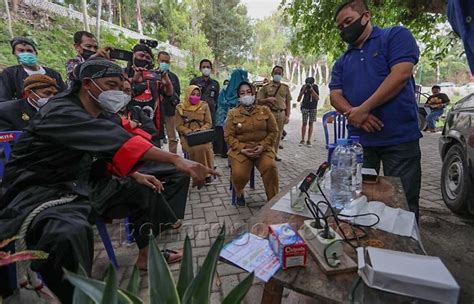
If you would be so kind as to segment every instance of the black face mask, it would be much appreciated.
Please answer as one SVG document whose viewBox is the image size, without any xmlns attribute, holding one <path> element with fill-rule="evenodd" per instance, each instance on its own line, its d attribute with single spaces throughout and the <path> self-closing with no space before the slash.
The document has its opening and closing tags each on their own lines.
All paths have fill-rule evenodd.
<svg viewBox="0 0 474 304">
<path fill-rule="evenodd" d="M 152 69 L 153 67 L 152 63 L 150 61 L 146 60 L 138 59 L 134 59 L 133 62 L 134 66 L 136 67 L 148 69 Z"/>
<path fill-rule="evenodd" d="M 85 49 L 84 48 L 81 55 L 84 60 L 88 60 L 92 55 L 96 54 L 96 52 Z"/>
<path fill-rule="evenodd" d="M 364 15 L 362 15 L 362 16 L 341 31 L 340 35 L 343 41 L 349 44 L 353 44 L 361 35 L 365 29 L 368 24 L 368 22 L 364 25 L 362 25 L 362 19 Z"/>
</svg>

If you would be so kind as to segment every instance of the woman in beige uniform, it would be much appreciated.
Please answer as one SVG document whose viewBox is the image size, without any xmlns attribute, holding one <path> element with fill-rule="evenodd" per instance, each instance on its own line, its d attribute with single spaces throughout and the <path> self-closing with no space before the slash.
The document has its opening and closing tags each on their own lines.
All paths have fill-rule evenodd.
<svg viewBox="0 0 474 304">
<path fill-rule="evenodd" d="M 237 195 L 237 206 L 245 206 L 245 200 L 243 190 L 250 178 L 252 167 L 255 165 L 261 174 L 268 201 L 279 192 L 279 184 L 278 171 L 275 159 L 274 143 L 278 135 L 278 128 L 274 117 L 268 106 L 255 105 L 255 91 L 251 84 L 247 82 L 243 82 L 238 86 L 237 91 L 239 98 L 239 106 L 229 112 L 226 121 L 224 131 L 225 140 L 230 148 L 228 154 L 232 170 L 232 174 L 231 179 Z"/>
<path fill-rule="evenodd" d="M 191 84 L 186 90 L 184 99 L 177 105 L 175 114 L 176 124 L 176 128 L 179 133 L 182 147 L 189 155 L 190 160 L 198 162 L 209 168 L 214 168 L 214 157 L 211 142 L 204 144 L 192 146 L 189 146 L 187 142 L 186 136 L 193 132 L 205 130 L 212 128 L 212 120 L 208 104 L 200 99 L 201 95 L 201 91 L 199 87 Z M 206 179 L 206 183 L 210 183 L 213 177 L 209 176 Z"/>
</svg>

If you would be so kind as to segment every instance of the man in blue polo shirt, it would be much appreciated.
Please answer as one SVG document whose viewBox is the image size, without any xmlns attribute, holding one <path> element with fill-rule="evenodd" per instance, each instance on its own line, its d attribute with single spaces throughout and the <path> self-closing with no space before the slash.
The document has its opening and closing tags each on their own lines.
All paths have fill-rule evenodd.
<svg viewBox="0 0 474 304">
<path fill-rule="evenodd" d="M 418 204 L 421 181 L 421 154 L 419 144 L 420 132 L 418 128 L 417 109 L 414 90 L 413 69 L 419 58 L 419 49 L 413 36 L 408 29 L 400 26 L 383 29 L 371 25 L 371 16 L 364 0 L 352 0 L 341 5 L 336 12 L 335 19 L 342 38 L 349 46 L 347 50 L 334 64 L 330 86 L 331 104 L 348 118 L 350 135 L 360 136 L 364 151 L 364 167 L 379 169 L 382 161 L 385 175 L 400 177 L 405 191 L 410 210 L 418 216 Z"/>
</svg>

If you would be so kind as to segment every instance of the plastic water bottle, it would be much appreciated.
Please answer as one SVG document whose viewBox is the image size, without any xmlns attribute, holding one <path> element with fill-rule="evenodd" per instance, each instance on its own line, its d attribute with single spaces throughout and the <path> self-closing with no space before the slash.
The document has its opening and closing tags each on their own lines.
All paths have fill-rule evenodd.
<svg viewBox="0 0 474 304">
<path fill-rule="evenodd" d="M 354 154 L 353 156 L 352 173 L 352 190 L 354 194 L 354 198 L 360 197 L 362 190 L 362 171 L 364 155 L 363 152 L 363 148 L 359 141 L 360 140 L 358 136 L 351 136 L 352 143 L 351 148 Z"/>
<path fill-rule="evenodd" d="M 342 209 L 346 206 L 349 205 L 352 199 L 352 165 L 354 153 L 349 145 L 349 140 L 345 139 L 339 139 L 337 142 L 337 146 L 333 153 L 331 161 L 331 173 L 330 177 L 331 181 L 331 203 L 334 208 L 338 209 Z"/>
</svg>

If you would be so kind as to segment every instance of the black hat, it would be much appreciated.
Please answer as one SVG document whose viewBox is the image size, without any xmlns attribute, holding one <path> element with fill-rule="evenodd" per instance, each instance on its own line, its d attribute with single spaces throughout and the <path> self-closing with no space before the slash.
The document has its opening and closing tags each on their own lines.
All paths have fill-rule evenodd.
<svg viewBox="0 0 474 304">
<path fill-rule="evenodd" d="M 150 47 L 145 44 L 138 44 L 134 46 L 132 50 L 134 52 L 140 51 L 147 52 L 152 58 L 153 60 L 154 56 Z"/>
<path fill-rule="evenodd" d="M 123 78 L 123 71 L 121 67 L 111 61 L 107 59 L 96 57 L 98 58 L 92 58 L 88 60 L 81 64 L 79 70 L 78 77 L 81 81 L 86 78 L 95 79 L 99 78 L 112 77 L 118 77 Z"/>
<path fill-rule="evenodd" d="M 12 48 L 12 54 L 14 54 L 15 48 L 16 45 L 21 44 L 27 44 L 33 47 L 33 48 L 36 54 L 37 53 L 36 44 L 30 39 L 23 37 L 16 37 L 9 41 Z"/>
</svg>

